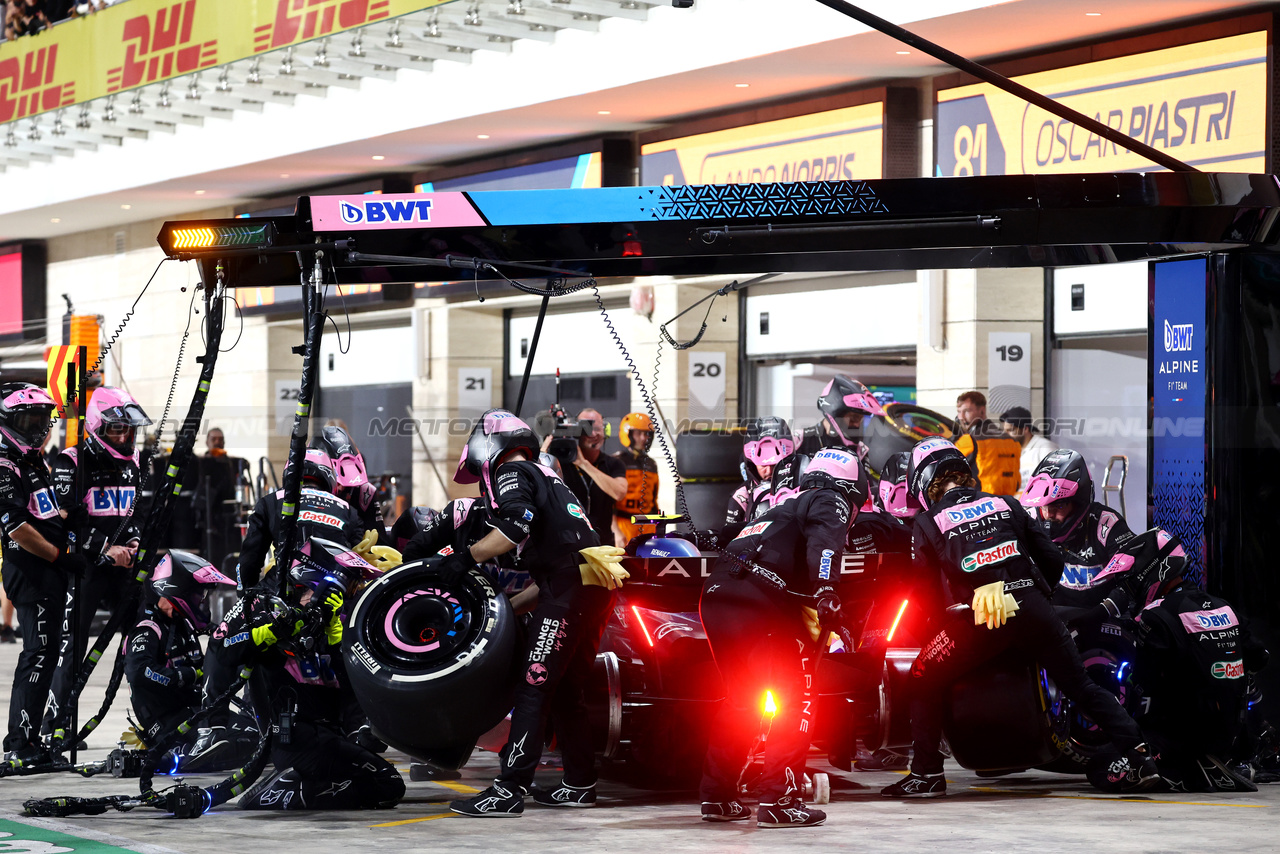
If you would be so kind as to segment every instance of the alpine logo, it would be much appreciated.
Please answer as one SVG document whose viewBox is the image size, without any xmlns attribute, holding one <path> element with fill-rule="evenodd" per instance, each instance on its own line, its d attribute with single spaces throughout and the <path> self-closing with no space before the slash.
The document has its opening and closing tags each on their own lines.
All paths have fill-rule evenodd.
<svg viewBox="0 0 1280 854">
<path fill-rule="evenodd" d="M 991 548 L 978 551 L 964 558 L 961 563 L 962 571 L 971 572 L 983 567 L 999 563 L 1019 554 L 1018 546 L 1016 541 L 1007 541 Z"/>
<path fill-rule="evenodd" d="M 755 535 L 761 534 L 773 523 L 770 521 L 763 521 L 744 527 L 735 539 L 739 539 Z"/>
<path fill-rule="evenodd" d="M 1229 679 L 1233 680 L 1242 678 L 1244 674 L 1244 666 L 1243 662 L 1229 662 L 1222 661 L 1213 663 L 1210 669 L 1211 674 L 1214 678 L 1221 679 Z"/>
<path fill-rule="evenodd" d="M 1187 324 L 1171 325 L 1166 318 L 1163 328 L 1164 349 L 1169 352 L 1189 351 L 1193 349 L 1193 340 L 1194 324 Z"/>
<path fill-rule="evenodd" d="M 341 201 L 339 205 L 341 219 L 345 224 L 374 223 L 398 223 L 429 222 L 432 202 L 429 198 L 419 200 L 380 200 Z"/>
</svg>

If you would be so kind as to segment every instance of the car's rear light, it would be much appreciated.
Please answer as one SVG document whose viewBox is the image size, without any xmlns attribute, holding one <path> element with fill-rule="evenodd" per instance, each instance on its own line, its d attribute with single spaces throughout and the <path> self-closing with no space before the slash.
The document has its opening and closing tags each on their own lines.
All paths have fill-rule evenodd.
<svg viewBox="0 0 1280 854">
<path fill-rule="evenodd" d="M 900 606 L 889 630 L 886 636 L 886 642 L 891 642 L 908 605 L 908 600 L 904 599 Z"/>
<path fill-rule="evenodd" d="M 762 701 L 762 706 L 763 714 L 770 717 L 775 716 L 778 710 L 776 702 L 772 691 L 766 689 Z"/>
<path fill-rule="evenodd" d="M 650 647 L 655 646 L 654 641 L 647 628 L 637 606 L 632 605 L 631 610 L 635 617 L 638 626 L 643 634 L 645 639 Z"/>
</svg>

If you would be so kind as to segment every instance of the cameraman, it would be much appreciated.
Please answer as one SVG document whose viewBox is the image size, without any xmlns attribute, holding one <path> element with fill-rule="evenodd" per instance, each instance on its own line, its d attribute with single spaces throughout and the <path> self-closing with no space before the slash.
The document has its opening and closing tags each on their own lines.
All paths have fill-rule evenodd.
<svg viewBox="0 0 1280 854">
<path fill-rule="evenodd" d="M 625 463 L 601 451 L 605 437 L 604 419 L 598 411 L 589 408 L 581 411 L 576 418 L 584 427 L 584 434 L 579 437 L 576 457 L 572 460 L 562 459 L 563 463 L 573 463 L 564 467 L 564 480 L 586 509 L 588 521 L 605 542 L 613 540 L 612 523 L 616 503 L 625 497 L 628 486 Z M 546 452 L 551 442 L 551 435 L 543 439 L 542 450 Z M 591 422 L 590 433 L 585 430 L 585 422 Z"/>
</svg>

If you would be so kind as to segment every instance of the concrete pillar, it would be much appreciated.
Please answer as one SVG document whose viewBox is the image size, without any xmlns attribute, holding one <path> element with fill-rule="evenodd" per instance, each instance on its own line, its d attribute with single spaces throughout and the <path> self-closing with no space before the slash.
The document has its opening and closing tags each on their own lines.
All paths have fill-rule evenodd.
<svg viewBox="0 0 1280 854">
<path fill-rule="evenodd" d="M 504 319 L 500 308 L 488 308 L 476 302 L 450 306 L 442 299 L 418 300 L 414 307 L 418 363 L 413 395 L 414 413 L 418 435 L 414 437 L 414 504 L 440 508 L 452 498 L 478 494 L 477 487 L 458 485 L 452 479 L 461 452 L 475 419 L 484 409 L 460 409 L 459 404 L 459 368 L 490 368 L 492 377 L 489 406 L 499 406 L 502 400 Z"/>
<path fill-rule="evenodd" d="M 1044 416 L 1044 341 L 1043 337 L 1044 299 L 1044 272 L 1039 268 L 945 270 L 944 301 L 942 320 L 945 344 L 938 350 L 930 345 L 929 312 L 922 308 L 917 351 L 917 383 L 919 404 L 953 417 L 957 395 L 970 389 L 988 393 L 989 362 L 988 335 L 993 332 L 1027 332 L 1032 336 L 1030 353 L 1032 414 L 1036 419 Z M 998 419 L 1000 412 L 988 411 L 989 418 Z M 927 305 L 927 295 L 922 295 L 921 306 Z"/>
</svg>

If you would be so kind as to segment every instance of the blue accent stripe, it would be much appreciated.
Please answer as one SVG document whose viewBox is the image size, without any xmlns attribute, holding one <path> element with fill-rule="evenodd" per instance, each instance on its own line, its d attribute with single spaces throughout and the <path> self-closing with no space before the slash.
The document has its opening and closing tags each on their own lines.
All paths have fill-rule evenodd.
<svg viewBox="0 0 1280 854">
<path fill-rule="evenodd" d="M 592 155 L 590 154 L 583 154 L 578 157 L 571 182 L 571 188 L 578 189 L 584 188 L 586 181 L 586 177 Z"/>
<path fill-rule="evenodd" d="M 1148 83 L 1199 75 L 1234 68 L 1266 63 L 1265 56 L 1238 61 L 1149 76 L 1055 93 L 1047 97 L 1060 98 L 1109 90 Z"/>
<path fill-rule="evenodd" d="M 642 193 L 646 188 L 620 187 L 576 190 L 568 189 L 528 191 L 489 191 L 469 194 L 472 201 L 490 223 L 503 226 L 602 222 L 623 222 L 653 219 L 654 205 L 642 201 Z"/>
</svg>

